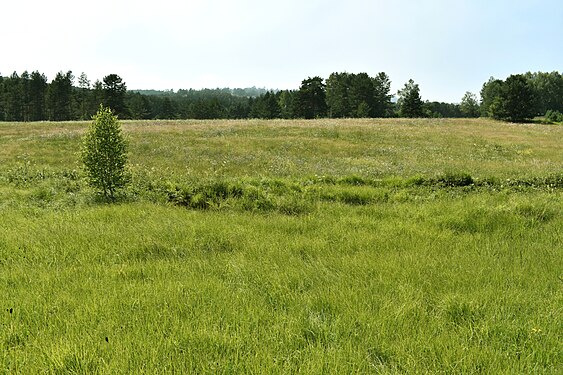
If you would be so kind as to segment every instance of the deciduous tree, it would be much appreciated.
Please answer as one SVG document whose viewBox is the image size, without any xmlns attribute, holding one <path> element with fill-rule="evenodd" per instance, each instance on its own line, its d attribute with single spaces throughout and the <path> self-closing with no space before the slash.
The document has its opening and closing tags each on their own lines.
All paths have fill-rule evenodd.
<svg viewBox="0 0 563 375">
<path fill-rule="evenodd" d="M 122 133 L 121 128 L 116 116 L 113 114 L 111 108 L 100 106 L 99 112 L 93 117 L 93 121 L 83 141 L 81 156 L 85 169 L 89 185 L 96 189 L 105 198 L 109 200 L 115 200 L 116 192 L 125 187 L 129 181 L 129 176 L 126 169 L 127 159 L 127 143 Z"/>
<path fill-rule="evenodd" d="M 495 99 L 501 95 L 501 93 L 503 82 L 502 80 L 496 79 L 494 77 L 490 77 L 488 81 L 483 84 L 480 94 L 481 98 L 481 104 L 480 106 L 481 116 L 488 117 L 492 117 L 491 111 L 491 107 L 496 100 L 497 102 L 494 106 L 498 106 L 498 100 Z"/>
<path fill-rule="evenodd" d="M 500 93 L 494 99 L 490 109 L 492 116 L 497 119 L 507 120 L 517 122 L 521 122 L 533 118 L 536 113 L 534 93 L 532 88 L 525 76 L 521 75 L 511 75 L 501 85 Z"/>
<path fill-rule="evenodd" d="M 460 104 L 460 109 L 462 114 L 467 117 L 479 117 L 480 110 L 476 95 L 470 92 L 466 92 L 463 97 Z"/>
</svg>

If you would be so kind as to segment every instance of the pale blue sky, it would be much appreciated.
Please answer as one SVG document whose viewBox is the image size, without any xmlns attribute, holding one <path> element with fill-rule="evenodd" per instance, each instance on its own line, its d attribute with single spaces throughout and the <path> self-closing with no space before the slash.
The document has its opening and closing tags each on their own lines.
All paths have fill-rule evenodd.
<svg viewBox="0 0 563 375">
<path fill-rule="evenodd" d="M 458 102 L 466 90 L 478 93 L 483 83 L 491 76 L 503 78 L 515 72 L 563 70 L 563 0 L 387 0 L 323 0 L 234 0 L 186 1 L 164 0 L 100 0 L 88 3 L 68 0 L 34 1 L 19 0 L 0 5 L 2 44 L 0 48 L 0 73 L 7 76 L 14 71 L 39 70 L 52 79 L 56 72 L 70 70 L 77 76 L 84 70 L 92 81 L 114 72 L 122 76 L 130 89 L 168 89 L 218 87 L 237 87 L 298 88 L 302 79 L 317 75 L 327 78 L 333 71 L 364 72 L 374 75 L 381 71 L 390 75 L 394 93 L 411 77 L 419 84 L 423 99 Z"/>
</svg>

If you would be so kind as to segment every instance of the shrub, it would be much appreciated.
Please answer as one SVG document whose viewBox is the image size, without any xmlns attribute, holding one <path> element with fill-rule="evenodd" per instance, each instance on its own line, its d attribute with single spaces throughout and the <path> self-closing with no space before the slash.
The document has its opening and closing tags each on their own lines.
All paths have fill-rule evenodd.
<svg viewBox="0 0 563 375">
<path fill-rule="evenodd" d="M 123 136 L 117 117 L 113 115 L 111 109 L 101 106 L 97 113 L 93 118 L 93 121 L 83 141 L 81 153 L 81 158 L 85 168 L 89 185 L 94 188 L 107 199 L 114 200 L 116 192 L 126 186 L 129 181 L 129 176 L 126 170 L 127 158 L 127 143 Z"/>
<path fill-rule="evenodd" d="M 563 122 L 563 115 L 561 112 L 552 110 L 548 110 L 545 115 L 545 120 L 550 123 Z"/>
<path fill-rule="evenodd" d="M 472 185 L 474 182 L 473 178 L 468 173 L 462 172 L 448 172 L 438 178 L 438 182 L 445 186 L 452 187 L 460 187 Z"/>
<path fill-rule="evenodd" d="M 244 186 L 240 184 L 223 181 L 218 181 L 200 185 L 176 186 L 167 189 L 168 200 L 178 205 L 194 209 L 199 209 L 204 210 L 212 208 L 218 208 L 229 200 L 242 198 L 246 193 Z"/>
</svg>

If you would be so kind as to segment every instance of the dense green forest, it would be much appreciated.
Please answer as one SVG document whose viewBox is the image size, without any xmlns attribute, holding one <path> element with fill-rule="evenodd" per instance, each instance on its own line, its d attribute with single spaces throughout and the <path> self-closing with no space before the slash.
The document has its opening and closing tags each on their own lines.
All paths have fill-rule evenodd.
<svg viewBox="0 0 563 375">
<path fill-rule="evenodd" d="M 483 84 L 479 100 L 476 94 L 467 91 L 459 103 L 430 102 L 421 98 L 419 85 L 410 79 L 396 95 L 391 92 L 391 82 L 388 75 L 382 71 L 373 78 L 366 73 L 332 73 L 326 80 L 318 76 L 306 78 L 297 90 L 270 90 L 253 88 L 241 89 L 165 90 L 128 90 L 125 81 L 117 74 L 110 74 L 92 84 L 85 73 L 76 78 L 71 71 L 58 73 L 50 83 L 45 75 L 37 71 L 30 73 L 26 71 L 20 75 L 16 72 L 6 77 L 0 76 L 0 121 L 42 121 L 89 120 L 101 104 L 111 107 L 121 119 L 193 119 L 302 118 L 306 119 L 327 117 L 334 118 L 397 117 L 489 117 L 511 121 L 525 121 L 540 115 L 553 122 L 563 121 L 563 76 L 557 71 L 549 73 L 540 72 L 512 75 L 503 81 L 492 77 Z"/>
</svg>

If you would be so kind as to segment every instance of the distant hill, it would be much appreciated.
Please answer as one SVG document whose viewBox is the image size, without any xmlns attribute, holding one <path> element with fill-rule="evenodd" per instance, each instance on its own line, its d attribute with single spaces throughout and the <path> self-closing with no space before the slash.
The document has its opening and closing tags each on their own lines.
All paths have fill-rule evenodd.
<svg viewBox="0 0 563 375">
<path fill-rule="evenodd" d="M 175 92 L 174 90 L 163 90 L 143 89 L 139 89 L 129 90 L 130 92 L 134 92 L 139 93 L 143 95 L 154 96 L 158 96 L 175 95 L 184 96 L 189 93 L 200 92 L 230 94 L 239 97 L 258 97 L 264 94 L 269 91 L 277 92 L 279 90 L 275 89 L 258 88 L 254 86 L 247 88 L 226 88 L 206 89 L 202 89 L 198 90 L 192 89 L 184 90 L 186 89 L 181 89 Z"/>
</svg>

